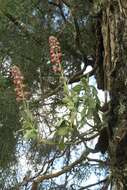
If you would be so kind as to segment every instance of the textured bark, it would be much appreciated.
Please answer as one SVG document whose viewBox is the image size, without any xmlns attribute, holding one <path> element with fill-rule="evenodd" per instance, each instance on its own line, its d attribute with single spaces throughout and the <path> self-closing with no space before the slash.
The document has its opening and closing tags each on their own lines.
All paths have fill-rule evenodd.
<svg viewBox="0 0 127 190">
<path fill-rule="evenodd" d="M 103 61 L 104 81 L 104 89 L 109 91 L 110 97 L 111 98 L 110 105 L 110 109 L 107 115 L 108 119 L 108 124 L 107 124 L 109 136 L 109 142 L 108 151 L 110 159 L 111 178 L 113 182 L 113 189 L 118 190 L 123 190 L 127 189 L 127 130 L 127 1 L 121 0 L 105 0 L 102 10 L 101 29 L 102 34 L 103 38 L 104 56 Z"/>
<path fill-rule="evenodd" d="M 38 183 L 34 182 L 33 181 L 31 190 L 37 190 L 38 188 Z"/>
</svg>

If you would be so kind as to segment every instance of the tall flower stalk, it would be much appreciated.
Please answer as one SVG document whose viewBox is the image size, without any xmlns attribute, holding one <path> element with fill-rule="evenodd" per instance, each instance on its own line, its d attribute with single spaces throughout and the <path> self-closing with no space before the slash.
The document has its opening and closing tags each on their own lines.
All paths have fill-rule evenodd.
<svg viewBox="0 0 127 190">
<path fill-rule="evenodd" d="M 22 73 L 19 67 L 17 66 L 12 66 L 10 72 L 13 83 L 15 88 L 16 96 L 16 101 L 19 102 L 23 103 L 22 105 L 22 109 L 20 109 L 22 121 L 22 130 L 25 138 L 27 139 L 36 138 L 37 134 L 36 127 L 35 129 L 36 123 L 31 112 L 29 108 L 29 103 L 27 101 L 28 96 L 28 92 L 26 90 L 26 85 L 24 83 L 24 78 Z"/>
<path fill-rule="evenodd" d="M 57 38 L 53 36 L 50 36 L 49 39 L 50 55 L 50 60 L 53 65 L 53 71 L 56 73 L 60 73 L 62 80 L 63 84 L 64 96 L 65 94 L 64 99 L 68 100 L 69 103 L 71 95 L 71 90 L 69 90 L 67 81 L 64 75 L 64 72 L 62 68 L 62 54 L 60 44 Z M 74 123 L 75 117 L 75 111 L 74 113 L 75 108 L 70 109 L 69 105 L 68 108 L 70 111 L 70 125 L 72 128 Z"/>
<path fill-rule="evenodd" d="M 63 115 L 62 119 L 61 117 L 59 118 L 60 122 L 57 123 L 56 134 L 61 137 L 61 141 L 59 143 L 60 148 L 66 147 L 65 146 L 65 144 L 71 143 L 70 139 L 72 138 L 72 134 L 76 134 L 80 135 L 79 130 L 84 127 L 84 124 L 87 124 L 87 119 L 89 120 L 93 119 L 93 114 L 94 116 L 97 111 L 97 105 L 99 105 L 100 104 L 98 98 L 96 88 L 93 86 L 88 84 L 88 78 L 82 78 L 80 82 L 76 85 L 70 89 L 68 83 L 64 74 L 64 71 L 61 64 L 62 59 L 62 55 L 60 45 L 56 37 L 52 36 L 49 37 L 50 57 L 51 62 L 53 65 L 53 69 L 55 73 L 59 73 L 61 78 L 60 82 L 62 82 L 63 88 L 64 97 L 62 102 L 63 102 L 62 106 L 63 104 L 67 108 L 67 112 Z"/>
<path fill-rule="evenodd" d="M 61 72 L 62 70 L 61 64 L 62 56 L 60 44 L 57 39 L 56 37 L 52 36 L 50 36 L 49 39 L 50 52 L 50 56 L 51 62 L 53 65 L 53 71 L 56 72 Z"/>
<path fill-rule="evenodd" d="M 16 98 L 17 102 L 23 101 L 27 99 L 28 93 L 25 89 L 24 78 L 18 66 L 12 66 L 10 71 L 14 86 L 15 86 Z"/>
</svg>

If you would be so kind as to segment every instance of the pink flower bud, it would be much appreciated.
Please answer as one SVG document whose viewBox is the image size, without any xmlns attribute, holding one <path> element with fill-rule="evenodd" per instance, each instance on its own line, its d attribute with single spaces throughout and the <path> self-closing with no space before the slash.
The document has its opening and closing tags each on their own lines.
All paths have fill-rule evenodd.
<svg viewBox="0 0 127 190">
<path fill-rule="evenodd" d="M 12 77 L 14 86 L 15 86 L 16 98 L 16 100 L 19 101 L 17 102 L 22 101 L 26 99 L 26 94 L 25 89 L 24 91 L 25 85 L 23 83 L 24 78 L 19 68 L 20 67 L 14 66 L 13 66 L 10 71 L 10 73 Z"/>
<path fill-rule="evenodd" d="M 62 56 L 60 44 L 58 41 L 56 37 L 52 36 L 50 36 L 49 39 L 50 55 L 50 59 L 52 64 L 54 64 L 53 67 L 53 71 L 56 72 L 61 72 L 61 67 L 58 65 L 60 65 L 62 60 Z"/>
</svg>

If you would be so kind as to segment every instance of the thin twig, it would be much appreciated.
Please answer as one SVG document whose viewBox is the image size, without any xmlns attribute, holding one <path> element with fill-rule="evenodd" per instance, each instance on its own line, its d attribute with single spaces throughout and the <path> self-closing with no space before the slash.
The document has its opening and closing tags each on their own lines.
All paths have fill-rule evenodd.
<svg viewBox="0 0 127 190">
<path fill-rule="evenodd" d="M 83 190 L 87 189 L 88 190 L 88 188 L 99 185 L 99 184 L 107 182 L 108 178 L 107 176 L 107 178 L 95 183 L 88 185 L 84 187 L 82 187 L 78 190 Z"/>
</svg>

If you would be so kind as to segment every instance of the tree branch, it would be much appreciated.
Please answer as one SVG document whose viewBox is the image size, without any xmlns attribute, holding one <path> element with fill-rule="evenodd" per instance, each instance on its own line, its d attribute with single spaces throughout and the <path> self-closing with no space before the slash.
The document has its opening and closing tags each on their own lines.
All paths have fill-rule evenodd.
<svg viewBox="0 0 127 190">
<path fill-rule="evenodd" d="M 107 162 L 102 160 L 96 159 L 94 159 L 87 157 L 87 160 L 93 162 L 95 162 L 105 165 L 107 164 Z"/>
<path fill-rule="evenodd" d="M 42 46 L 42 43 L 39 41 L 41 40 L 32 35 L 31 37 L 30 32 L 29 29 L 28 31 L 27 25 L 26 25 L 15 17 L 10 14 L 11 13 L 2 12 L 4 16 L 5 16 L 19 28 L 27 37 L 30 37 L 39 45 Z"/>
<path fill-rule="evenodd" d="M 57 172 L 51 174 L 39 176 L 38 178 L 34 180 L 36 183 L 40 183 L 44 181 L 45 180 L 51 179 L 59 176 L 70 171 L 71 171 L 71 169 L 75 167 L 75 166 L 79 164 L 86 159 L 89 153 L 89 151 L 85 151 L 87 152 L 83 152 L 80 157 L 80 158 L 75 161 L 69 165 L 64 167 L 63 169 Z"/>
<path fill-rule="evenodd" d="M 61 15 L 65 23 L 67 22 L 67 20 L 64 14 L 62 7 L 62 2 L 60 0 L 58 3 L 50 2 L 52 1 L 48 2 L 50 4 L 55 6 L 59 8 L 60 12 Z"/>
<path fill-rule="evenodd" d="M 83 74 L 79 74 L 79 76 L 77 73 L 70 78 L 69 80 L 69 84 L 71 84 L 75 82 L 79 82 L 83 77 L 89 76 L 89 77 L 93 75 L 94 75 L 95 69 L 94 69 L 89 72 L 85 74 L 82 73 L 82 70 L 81 73 Z"/>
<path fill-rule="evenodd" d="M 96 183 L 91 184 L 84 187 L 82 187 L 78 190 L 83 190 L 87 189 L 88 190 L 88 188 L 95 186 L 96 186 L 102 183 L 106 183 L 108 181 L 108 177 Z"/>
<path fill-rule="evenodd" d="M 70 7 L 70 5 L 67 0 L 61 0 L 69 9 Z"/>
</svg>

